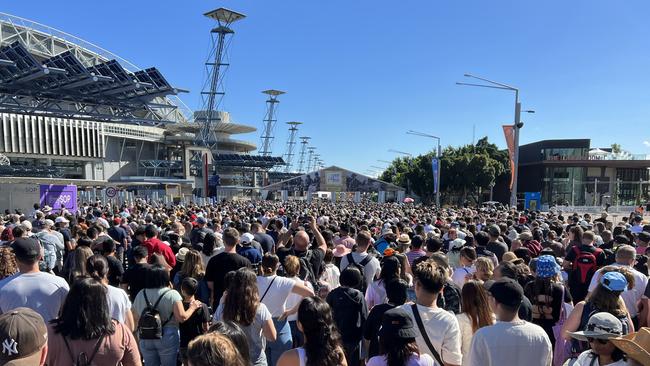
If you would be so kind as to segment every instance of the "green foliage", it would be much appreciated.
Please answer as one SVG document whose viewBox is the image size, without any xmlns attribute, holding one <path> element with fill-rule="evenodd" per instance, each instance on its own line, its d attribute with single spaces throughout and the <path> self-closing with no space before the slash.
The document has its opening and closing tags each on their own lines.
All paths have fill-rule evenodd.
<svg viewBox="0 0 650 366">
<path fill-rule="evenodd" d="M 441 192 L 443 196 L 443 201 L 461 203 L 467 199 L 478 200 L 478 193 L 482 190 L 489 190 L 498 179 L 509 173 L 508 152 L 499 150 L 497 146 L 488 142 L 487 137 L 483 137 L 474 145 L 467 145 L 456 148 L 448 147 L 443 150 L 441 160 Z M 390 182 L 408 189 L 426 201 L 434 201 L 431 159 L 436 155 L 432 151 L 425 154 L 413 157 L 395 159 L 379 178 L 385 181 Z"/>
<path fill-rule="evenodd" d="M 617 143 L 615 143 L 611 145 L 612 153 L 616 154 L 620 154 L 622 151 L 621 145 Z"/>
</svg>

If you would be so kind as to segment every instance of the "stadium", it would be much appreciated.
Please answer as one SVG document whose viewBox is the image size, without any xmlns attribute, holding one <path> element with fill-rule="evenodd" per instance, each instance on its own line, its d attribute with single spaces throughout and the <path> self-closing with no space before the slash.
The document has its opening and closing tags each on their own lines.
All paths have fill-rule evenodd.
<svg viewBox="0 0 650 366">
<path fill-rule="evenodd" d="M 227 112 L 218 111 L 216 121 L 210 125 L 210 133 L 216 137 L 216 152 L 196 138 L 203 126 L 193 121 L 202 111 L 192 113 L 177 96 L 185 91 L 172 85 L 156 67 L 142 69 L 100 47 L 69 34 L 23 18 L 0 13 L 0 165 L 0 182 L 17 187 L 21 184 L 76 184 L 80 190 L 107 187 L 143 195 L 162 190 L 175 196 L 206 195 L 208 184 L 218 185 L 220 198 L 231 198 L 253 190 L 262 184 L 260 173 L 282 162 L 281 158 L 249 155 L 257 148 L 254 143 L 236 139 L 234 135 L 256 131 L 255 127 L 234 123 Z"/>
</svg>

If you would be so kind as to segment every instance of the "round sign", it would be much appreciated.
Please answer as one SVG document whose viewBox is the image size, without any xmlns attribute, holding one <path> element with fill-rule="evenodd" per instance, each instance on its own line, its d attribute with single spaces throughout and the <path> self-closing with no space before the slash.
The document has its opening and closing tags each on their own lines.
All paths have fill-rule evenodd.
<svg viewBox="0 0 650 366">
<path fill-rule="evenodd" d="M 117 194 L 117 189 L 113 187 L 107 187 L 105 191 L 107 197 L 112 198 L 116 196 Z"/>
</svg>

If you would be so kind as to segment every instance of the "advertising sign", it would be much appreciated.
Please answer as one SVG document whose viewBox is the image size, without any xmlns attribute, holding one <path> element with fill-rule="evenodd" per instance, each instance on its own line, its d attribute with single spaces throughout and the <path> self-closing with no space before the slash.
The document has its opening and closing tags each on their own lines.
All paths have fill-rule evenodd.
<svg viewBox="0 0 650 366">
<path fill-rule="evenodd" d="M 40 185 L 40 205 L 43 206 L 47 205 L 53 208 L 53 211 L 59 211 L 64 208 L 70 212 L 75 212 L 77 209 L 77 186 L 73 185 Z"/>
<path fill-rule="evenodd" d="M 432 165 L 433 179 L 434 193 L 437 193 L 439 188 L 438 175 L 439 165 L 439 161 L 436 157 L 432 158 Z"/>
</svg>

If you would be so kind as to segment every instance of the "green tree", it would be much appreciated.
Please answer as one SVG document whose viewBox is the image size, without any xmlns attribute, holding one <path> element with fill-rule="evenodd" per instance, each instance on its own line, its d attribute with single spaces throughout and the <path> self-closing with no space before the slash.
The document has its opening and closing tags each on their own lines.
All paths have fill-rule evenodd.
<svg viewBox="0 0 650 366">
<path fill-rule="evenodd" d="M 620 154 L 622 151 L 621 145 L 617 143 L 613 143 L 611 146 L 612 152 L 614 154 Z"/>
</svg>

